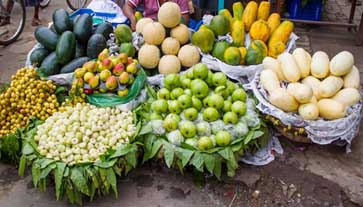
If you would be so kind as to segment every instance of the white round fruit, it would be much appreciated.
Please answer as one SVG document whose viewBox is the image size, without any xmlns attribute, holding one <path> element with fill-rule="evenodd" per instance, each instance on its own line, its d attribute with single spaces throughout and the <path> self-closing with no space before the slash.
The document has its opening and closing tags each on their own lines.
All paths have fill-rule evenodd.
<svg viewBox="0 0 363 207">
<path fill-rule="evenodd" d="M 162 50 L 163 53 L 167 55 L 177 55 L 180 48 L 180 44 L 178 40 L 177 39 L 172 37 L 167 37 L 163 42 L 161 46 Z"/>
<path fill-rule="evenodd" d="M 158 48 L 159 47 L 153 46 L 155 45 L 144 44 L 139 51 L 138 56 L 138 60 L 141 65 L 145 68 L 147 69 L 151 69 L 155 68 L 158 64 L 160 59 L 160 52 Z"/>
<path fill-rule="evenodd" d="M 150 18 L 143 18 L 139 20 L 136 25 L 136 32 L 138 33 L 142 33 L 143 30 L 145 26 L 149 23 L 153 22 L 154 21 Z"/>
<path fill-rule="evenodd" d="M 200 61 L 200 56 L 198 50 L 195 46 L 189 45 L 184 45 L 179 51 L 178 53 L 178 57 L 183 67 L 190 67 L 196 64 Z"/>
<path fill-rule="evenodd" d="M 158 22 L 150 22 L 152 23 L 147 23 L 142 31 L 142 34 L 145 42 L 152 45 L 160 45 L 163 41 L 165 39 L 165 35 L 166 35 L 164 27 Z"/>
<path fill-rule="evenodd" d="M 166 2 L 159 8 L 158 15 L 158 21 L 164 26 L 168 28 L 172 28 L 176 26 L 180 23 L 181 15 L 180 7 L 176 3 L 172 2 Z"/>
<path fill-rule="evenodd" d="M 160 60 L 158 68 L 159 69 L 159 73 L 164 74 L 175 74 L 179 72 L 181 68 L 181 65 L 179 59 L 174 55 L 164 55 Z"/>
<path fill-rule="evenodd" d="M 182 24 L 179 24 L 179 25 L 172 29 L 170 33 L 170 36 L 176 38 L 180 43 L 182 45 L 186 44 L 189 41 L 190 37 L 190 33 L 189 29 L 186 25 Z"/>
</svg>

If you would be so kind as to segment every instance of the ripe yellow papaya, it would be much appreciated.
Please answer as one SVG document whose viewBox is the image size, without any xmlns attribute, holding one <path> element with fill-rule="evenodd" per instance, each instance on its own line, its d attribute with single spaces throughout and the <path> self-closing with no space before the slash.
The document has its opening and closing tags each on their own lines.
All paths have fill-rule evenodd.
<svg viewBox="0 0 363 207">
<path fill-rule="evenodd" d="M 249 31 L 251 26 L 255 21 L 257 17 L 257 13 L 258 7 L 257 3 L 254 1 L 250 1 L 247 5 L 244 11 L 242 16 L 242 20 L 244 24 L 245 28 L 245 31 Z"/>
<path fill-rule="evenodd" d="M 277 56 L 284 52 L 286 48 L 285 44 L 281 41 L 279 41 L 272 44 L 269 44 L 268 51 L 268 56 L 272 57 L 277 58 Z"/>
<path fill-rule="evenodd" d="M 242 21 L 238 20 L 235 20 L 232 25 L 231 31 L 231 35 L 233 40 L 233 45 L 237 47 L 239 47 L 244 46 L 245 36 L 244 26 Z"/>
<path fill-rule="evenodd" d="M 270 32 L 271 35 L 277 28 L 280 24 L 281 19 L 280 14 L 276 13 L 272 13 L 269 17 L 267 21 L 267 22 Z"/>
<path fill-rule="evenodd" d="M 277 28 L 270 36 L 268 43 L 269 48 L 273 48 L 276 43 L 281 41 L 282 42 L 285 44 L 286 44 L 293 30 L 294 26 L 292 22 L 287 20 L 286 20 L 282 22 Z"/>
<path fill-rule="evenodd" d="M 269 29 L 266 21 L 265 21 L 261 19 L 256 21 L 255 21 L 252 25 L 249 33 L 252 40 L 261 40 L 265 42 L 268 40 L 269 36 Z"/>
<path fill-rule="evenodd" d="M 242 20 L 243 8 L 243 6 L 241 2 L 235 2 L 235 4 L 234 2 L 232 6 L 233 12 L 233 18 L 237 20 Z"/>
<path fill-rule="evenodd" d="M 240 64 L 240 65 L 244 65 L 245 63 L 245 59 L 247 52 L 247 48 L 245 47 L 240 47 L 237 49 L 239 49 L 241 57 Z"/>
<path fill-rule="evenodd" d="M 270 11 L 270 2 L 266 1 L 262 1 L 259 6 L 258 11 L 257 19 L 261 19 L 266 21 L 268 19 Z"/>
</svg>

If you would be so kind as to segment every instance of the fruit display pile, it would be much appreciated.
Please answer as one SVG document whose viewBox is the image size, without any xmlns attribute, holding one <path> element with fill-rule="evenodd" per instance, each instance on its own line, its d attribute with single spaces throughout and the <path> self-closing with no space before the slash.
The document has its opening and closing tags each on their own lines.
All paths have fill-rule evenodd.
<svg viewBox="0 0 363 207">
<path fill-rule="evenodd" d="M 61 111 L 54 114 L 50 117 L 41 125 L 37 126 L 37 132 L 34 139 L 38 145 L 37 149 L 41 155 L 49 159 L 60 160 L 71 165 L 79 163 L 98 161 L 100 156 L 106 154 L 107 150 L 111 149 L 115 150 L 122 145 L 129 143 L 131 139 L 135 136 L 136 129 L 131 111 L 123 112 L 113 108 L 98 108 L 92 105 L 79 103 L 74 107 L 66 107 Z"/>
<path fill-rule="evenodd" d="M 75 69 L 81 67 L 86 62 L 97 57 L 100 52 L 107 47 L 107 41 L 113 31 L 112 23 L 103 22 L 94 28 L 91 15 L 83 14 L 71 19 L 69 16 L 68 12 L 63 9 L 57 9 L 53 14 L 53 25 L 49 28 L 42 26 L 38 27 L 34 32 L 36 40 L 45 48 L 37 48 L 31 53 L 30 57 L 31 65 L 42 68 L 43 75 L 48 76 L 63 73 L 69 73 L 74 72 Z"/>
<path fill-rule="evenodd" d="M 127 96 L 129 91 L 128 87 L 133 84 L 135 78 L 140 70 L 140 66 L 137 61 L 131 57 L 128 57 L 127 53 L 122 53 L 116 56 L 115 55 L 109 56 L 109 52 L 108 49 L 104 49 L 98 56 L 98 59 L 89 61 L 83 64 L 82 68 L 77 68 L 74 73 L 74 78 L 75 78 L 73 86 L 84 88 L 85 94 L 100 93 L 113 92 L 117 93 L 120 97 Z"/>
<path fill-rule="evenodd" d="M 162 145 L 161 149 L 158 153 L 164 156 L 166 163 L 169 167 L 178 162 L 179 158 L 183 164 L 181 168 L 177 163 L 177 165 L 181 170 L 190 161 L 193 166 L 203 173 L 204 166 L 214 175 L 220 177 L 220 165 L 216 163 L 221 159 L 228 164 L 228 175 L 233 176 L 238 166 L 236 159 L 254 146 L 258 145 L 258 139 L 264 135 L 263 127 L 255 108 L 255 103 L 253 99 L 249 98 L 243 88 L 238 84 L 234 83 L 227 79 L 226 75 L 221 72 L 212 73 L 205 64 L 199 63 L 187 71 L 183 74 L 169 74 L 165 76 L 163 81 L 164 87 L 157 90 L 155 98 L 150 97 L 150 105 L 151 111 L 148 112 L 150 121 L 146 126 L 150 126 L 150 133 L 153 136 L 146 136 L 145 153 L 144 159 L 150 159 L 153 157 L 152 153 Z M 223 157 L 214 156 L 213 153 L 220 153 Z M 215 164 L 218 169 L 209 168 Z M 173 158 L 174 151 L 177 158 Z M 193 162 L 197 159 L 199 164 Z"/>
<path fill-rule="evenodd" d="M 0 94 L 0 107 L 1 115 L 0 113 L 1 122 L 0 137 L 16 131 L 16 129 L 27 126 L 31 117 L 35 117 L 39 119 L 44 120 L 57 111 L 59 104 L 55 94 L 56 86 L 50 81 L 40 80 L 36 73 L 35 69 L 31 68 L 23 68 L 18 70 L 16 74 L 12 76 L 12 80 L 9 88 L 4 93 Z"/>
<path fill-rule="evenodd" d="M 280 22 L 280 16 L 277 12 L 270 15 L 270 2 L 262 1 L 259 6 L 255 1 L 250 1 L 244 9 L 241 2 L 237 2 L 233 4 L 233 17 L 227 9 L 220 10 L 218 15 L 214 16 L 209 25 L 202 25 L 199 30 L 192 35 L 192 43 L 200 48 L 203 53 L 210 53 L 215 57 L 224 62 L 230 65 L 253 65 L 260 64 L 265 56 L 277 57 L 280 54 L 285 51 L 286 45 L 293 30 L 294 25 L 291 21 L 287 21 Z M 216 36 L 223 36 L 228 34 L 231 35 L 233 41 L 230 43 L 226 41 L 216 41 Z M 248 45 L 245 44 L 245 37 L 248 32 L 252 42 Z"/>
<path fill-rule="evenodd" d="M 264 69 L 261 73 L 260 78 L 261 85 L 269 93 L 268 98 L 271 104 L 286 112 L 297 112 L 304 120 L 315 120 L 319 118 L 323 118 L 327 120 L 332 120 L 342 118 L 347 115 L 347 108 L 354 105 L 360 101 L 361 97 L 359 92 L 360 82 L 359 71 L 354 65 L 354 57 L 350 52 L 344 51 L 338 53 L 331 60 L 325 52 L 321 51 L 315 52 L 312 57 L 303 48 L 296 48 L 292 54 L 284 53 L 280 55 L 276 59 L 268 57 L 263 60 Z M 282 87 L 281 81 L 288 83 Z"/>
<path fill-rule="evenodd" d="M 163 74 L 178 73 L 181 69 L 181 67 L 190 67 L 196 64 L 200 61 L 200 56 L 196 47 L 189 44 L 190 34 L 189 28 L 184 24 L 180 23 L 181 15 L 179 6 L 173 2 L 165 2 L 160 8 L 158 12 L 158 23 L 149 18 L 143 18 L 138 21 L 136 25 L 136 32 L 141 33 L 145 42 L 145 43 L 140 49 L 138 53 L 138 60 L 145 69 L 151 69 L 158 68 L 159 73 Z M 168 37 L 166 30 L 170 30 L 170 34 Z M 161 48 L 162 54 L 160 51 Z"/>
</svg>

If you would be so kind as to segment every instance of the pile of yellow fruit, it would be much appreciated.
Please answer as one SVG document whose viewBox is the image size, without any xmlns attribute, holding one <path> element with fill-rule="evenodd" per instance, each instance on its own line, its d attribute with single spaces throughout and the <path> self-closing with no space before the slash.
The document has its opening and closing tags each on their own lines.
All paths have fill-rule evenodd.
<svg viewBox="0 0 363 207">
<path fill-rule="evenodd" d="M 31 117 L 35 117 L 44 120 L 57 111 L 59 105 L 55 94 L 54 94 L 56 87 L 51 81 L 40 80 L 36 73 L 36 70 L 32 68 L 23 68 L 18 70 L 16 74 L 12 76 L 12 80 L 9 88 L 4 93 L 0 94 L 0 137 L 10 133 L 15 132 L 17 128 L 25 127 L 28 123 Z"/>
</svg>

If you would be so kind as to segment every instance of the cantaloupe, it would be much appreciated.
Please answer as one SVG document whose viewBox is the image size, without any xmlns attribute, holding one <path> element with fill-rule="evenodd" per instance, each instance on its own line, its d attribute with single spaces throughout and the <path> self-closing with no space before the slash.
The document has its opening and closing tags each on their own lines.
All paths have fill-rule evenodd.
<svg viewBox="0 0 363 207">
<path fill-rule="evenodd" d="M 166 2 L 159 8 L 158 15 L 158 21 L 164 26 L 168 28 L 172 28 L 176 26 L 180 23 L 181 16 L 181 12 L 180 8 L 177 3 L 171 2 Z"/>
<path fill-rule="evenodd" d="M 200 61 L 200 56 L 198 50 L 195 46 L 189 45 L 184 45 L 179 51 L 178 53 L 178 57 L 183 67 L 190 67 L 196 64 Z"/>
<path fill-rule="evenodd" d="M 164 55 L 160 60 L 158 68 L 160 74 L 175 74 L 179 72 L 181 68 L 181 65 L 179 59 L 174 55 Z"/>
<path fill-rule="evenodd" d="M 163 42 L 161 46 L 162 52 L 167 55 L 177 55 L 180 48 L 180 44 L 178 40 L 177 39 L 172 37 L 167 37 Z"/>
<path fill-rule="evenodd" d="M 147 69 L 151 69 L 155 68 L 158 64 L 160 59 L 160 53 L 159 48 L 153 45 L 145 44 L 140 48 L 138 55 L 138 60 L 141 65 L 145 68 Z"/>
<path fill-rule="evenodd" d="M 143 30 L 146 25 L 147 24 L 152 22 L 154 21 L 150 18 L 143 18 L 139 20 L 136 25 L 136 32 L 138 33 L 142 33 Z"/>
<path fill-rule="evenodd" d="M 187 26 L 183 24 L 180 24 L 171 30 L 170 36 L 176 38 L 180 43 L 182 45 L 186 44 L 189 41 L 190 37 L 190 32 Z"/>
<path fill-rule="evenodd" d="M 147 23 L 142 31 L 142 34 L 145 42 L 152 45 L 160 45 L 163 41 L 165 38 L 166 33 L 164 27 L 158 22 L 150 22 L 152 23 Z"/>
</svg>

